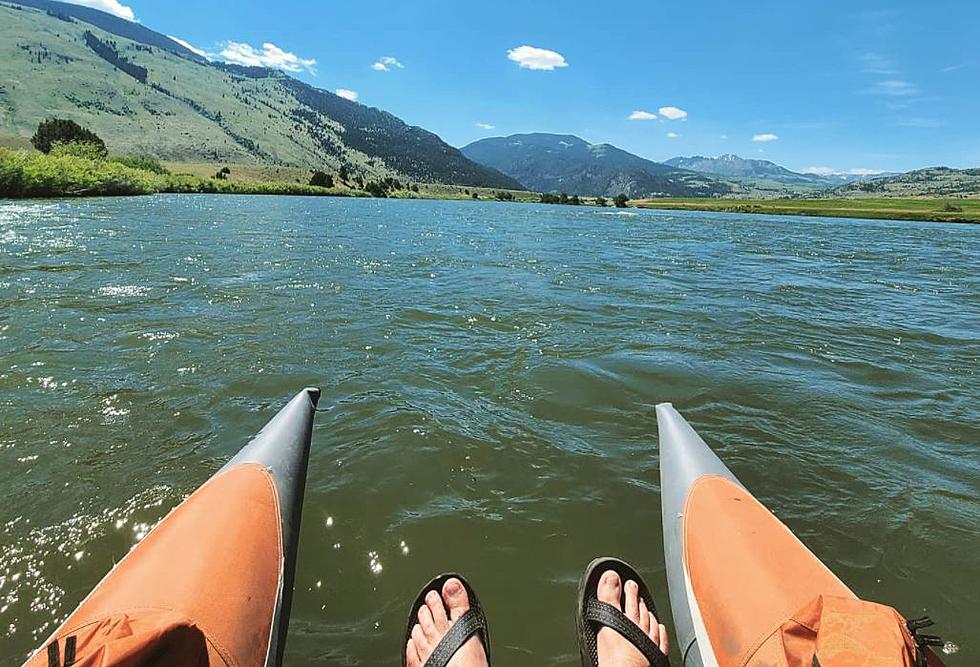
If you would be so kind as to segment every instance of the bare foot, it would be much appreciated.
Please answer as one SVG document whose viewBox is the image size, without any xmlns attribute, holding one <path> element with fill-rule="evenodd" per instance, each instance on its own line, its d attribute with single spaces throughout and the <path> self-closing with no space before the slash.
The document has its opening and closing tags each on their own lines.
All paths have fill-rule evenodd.
<svg viewBox="0 0 980 667">
<path fill-rule="evenodd" d="M 597 589 L 597 597 L 599 601 L 607 603 L 624 612 L 629 619 L 643 630 L 660 649 L 663 654 L 668 654 L 668 641 L 666 629 L 647 608 L 645 602 L 640 598 L 638 585 L 630 579 L 625 584 L 625 610 L 621 606 L 620 601 L 624 586 L 616 571 L 608 570 L 600 578 Z M 598 661 L 600 667 L 648 667 L 649 663 L 632 644 L 611 628 L 602 627 L 597 635 Z"/>
<path fill-rule="evenodd" d="M 411 637 L 406 646 L 407 667 L 421 667 L 432 653 L 439 642 L 449 629 L 470 607 L 468 598 L 465 588 L 457 578 L 451 578 L 443 585 L 441 597 L 437 590 L 429 591 L 425 599 L 426 604 L 419 609 L 417 617 L 418 623 L 412 628 Z M 479 635 L 473 635 L 456 653 L 447 665 L 451 667 L 488 667 L 488 662 Z M 446 608 L 450 611 L 447 617 Z"/>
</svg>

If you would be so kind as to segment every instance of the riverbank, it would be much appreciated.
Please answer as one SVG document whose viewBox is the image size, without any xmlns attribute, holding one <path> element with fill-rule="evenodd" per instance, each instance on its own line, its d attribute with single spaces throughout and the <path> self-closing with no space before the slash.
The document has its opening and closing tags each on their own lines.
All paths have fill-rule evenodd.
<svg viewBox="0 0 980 667">
<path fill-rule="evenodd" d="M 176 193 L 330 196 L 337 197 L 360 197 L 383 196 L 394 198 L 480 200 L 497 200 L 536 203 L 542 201 L 542 194 L 528 191 L 507 191 L 484 188 L 436 184 L 368 183 L 359 182 L 337 183 L 330 188 L 308 184 L 310 171 L 292 167 L 257 165 L 222 165 L 191 163 L 165 163 L 129 158 L 92 159 L 71 154 L 47 155 L 27 150 L 14 150 L 0 147 L 0 198 L 16 199 L 54 197 L 123 196 Z M 718 212 L 909 220 L 943 222 L 980 223 L 980 199 L 887 198 L 842 200 L 812 199 L 738 200 L 709 198 L 662 198 L 630 201 L 629 206 L 649 209 L 714 211 Z M 598 205 L 595 198 L 581 198 L 581 205 Z"/>
<path fill-rule="evenodd" d="M 846 200 L 810 199 L 737 200 L 686 198 L 669 198 L 665 199 L 648 199 L 632 202 L 632 206 L 651 209 L 715 211 L 719 212 L 857 218 L 913 220 L 943 222 L 980 223 L 980 199 L 897 198 L 851 199 Z"/>
<path fill-rule="evenodd" d="M 337 196 L 370 196 L 367 192 L 344 188 L 328 188 L 293 182 L 234 181 L 223 178 L 204 178 L 191 174 L 170 172 L 162 168 L 154 168 L 152 160 L 121 158 L 92 159 L 73 155 L 47 155 L 29 151 L 0 148 L 0 198 L 82 197 L 89 196 L 128 196 L 167 193 L 251 194 Z"/>
</svg>

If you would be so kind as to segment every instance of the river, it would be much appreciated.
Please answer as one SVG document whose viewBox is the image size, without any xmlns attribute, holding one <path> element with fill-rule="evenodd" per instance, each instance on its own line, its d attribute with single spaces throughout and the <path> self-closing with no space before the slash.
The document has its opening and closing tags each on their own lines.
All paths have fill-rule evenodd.
<svg viewBox="0 0 980 667">
<path fill-rule="evenodd" d="M 488 612 L 499 665 L 577 665 L 574 626 L 575 585 L 590 558 L 611 553 L 633 561 L 667 608 L 661 534 L 655 404 L 670 400 L 748 487 L 860 596 L 894 605 L 907 616 L 932 615 L 938 633 L 961 646 L 950 665 L 980 664 L 980 226 L 583 208 L 525 204 L 262 197 L 158 196 L 138 198 L 0 203 L 0 661 L 14 665 L 44 638 L 150 527 L 215 471 L 299 389 L 314 384 L 323 390 L 313 441 L 286 664 L 397 665 L 406 611 L 418 587 L 439 571 L 460 570 L 474 583 Z"/>
</svg>

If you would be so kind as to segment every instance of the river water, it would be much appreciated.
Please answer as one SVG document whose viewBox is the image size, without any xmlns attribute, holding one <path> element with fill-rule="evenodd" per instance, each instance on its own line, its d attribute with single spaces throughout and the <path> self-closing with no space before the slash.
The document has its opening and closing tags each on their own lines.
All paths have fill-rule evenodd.
<svg viewBox="0 0 980 667">
<path fill-rule="evenodd" d="M 980 378 L 980 226 L 560 207 L 516 204 L 258 197 L 156 196 L 146 198 L 0 203 L 0 664 L 17 664 L 151 526 L 208 477 L 304 385 L 322 387 L 307 488 L 286 664 L 397 665 L 406 607 L 429 576 L 450 569 L 464 572 L 477 588 L 490 618 L 496 661 L 504 665 L 575 665 L 574 589 L 582 569 L 595 555 L 614 554 L 634 562 L 666 605 L 654 405 L 670 400 L 753 492 L 859 595 L 938 620 L 937 631 L 961 646 L 948 664 L 980 664 Z"/>
</svg>

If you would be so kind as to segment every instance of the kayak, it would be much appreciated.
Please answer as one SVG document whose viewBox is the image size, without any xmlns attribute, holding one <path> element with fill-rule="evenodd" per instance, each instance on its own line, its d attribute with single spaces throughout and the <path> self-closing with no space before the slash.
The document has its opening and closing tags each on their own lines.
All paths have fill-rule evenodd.
<svg viewBox="0 0 980 667">
<path fill-rule="evenodd" d="M 907 621 L 889 607 L 861 600 L 782 523 L 753 497 L 675 409 L 669 404 L 657 405 L 665 557 L 670 601 L 677 642 L 676 654 L 685 666 L 784 665 L 942 665 L 928 646 L 942 643 L 937 637 L 917 634 L 917 630 L 932 623 L 927 619 Z"/>
<path fill-rule="evenodd" d="M 319 390 L 311 387 L 299 393 L 231 460 L 168 515 L 116 565 L 25 664 L 31 667 L 73 665 L 96 666 L 149 664 L 271 666 L 281 662 L 288 623 L 312 427 Z"/>
</svg>

